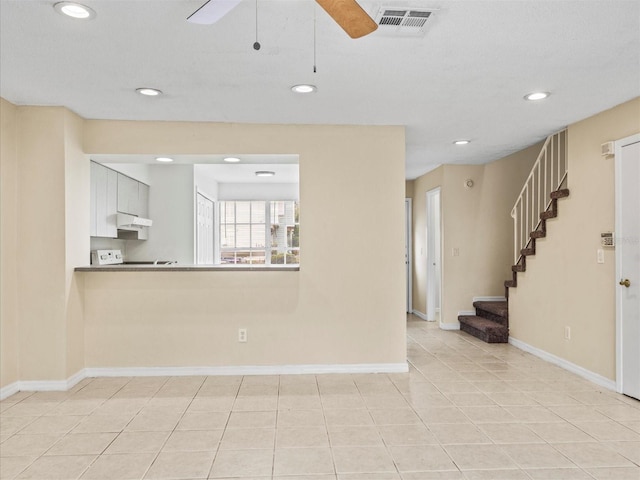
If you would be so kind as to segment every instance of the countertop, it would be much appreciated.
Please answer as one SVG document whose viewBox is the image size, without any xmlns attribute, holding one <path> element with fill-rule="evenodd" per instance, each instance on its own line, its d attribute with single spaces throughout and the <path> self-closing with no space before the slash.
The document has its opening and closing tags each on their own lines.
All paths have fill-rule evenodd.
<svg viewBox="0 0 640 480">
<path fill-rule="evenodd" d="M 168 265 L 156 264 L 116 264 L 114 265 L 94 265 L 79 267 L 73 269 L 78 272 L 155 272 L 160 271 L 165 272 L 169 271 L 174 272 L 196 272 L 219 271 L 300 271 L 299 265 L 272 265 L 268 266 L 262 265 L 200 265 L 172 264 Z"/>
</svg>

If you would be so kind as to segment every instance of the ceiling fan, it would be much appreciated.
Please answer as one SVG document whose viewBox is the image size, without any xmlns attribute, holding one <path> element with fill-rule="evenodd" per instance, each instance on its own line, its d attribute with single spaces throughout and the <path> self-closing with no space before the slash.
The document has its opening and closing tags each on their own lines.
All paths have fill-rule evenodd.
<svg viewBox="0 0 640 480">
<path fill-rule="evenodd" d="M 351 38 L 358 38 L 369 34 L 377 29 L 377 24 L 364 10 L 355 0 L 315 0 Z M 211 24 L 215 23 L 222 18 L 243 0 L 209 0 L 186 19 L 191 23 L 204 24 Z"/>
</svg>

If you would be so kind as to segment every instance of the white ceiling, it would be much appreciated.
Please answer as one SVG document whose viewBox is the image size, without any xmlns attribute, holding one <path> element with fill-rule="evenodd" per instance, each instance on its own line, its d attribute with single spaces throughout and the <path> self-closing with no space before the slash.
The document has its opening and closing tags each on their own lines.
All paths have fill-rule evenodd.
<svg viewBox="0 0 640 480">
<path fill-rule="evenodd" d="M 246 0 L 214 26 L 188 24 L 185 19 L 205 0 L 81 0 L 98 13 L 92 21 L 77 21 L 57 14 L 49 0 L 0 0 L 0 95 L 15 104 L 64 105 L 86 118 L 308 124 L 406 125 L 406 177 L 412 179 L 442 163 L 474 164 L 487 162 L 524 148 L 569 124 L 640 95 L 640 0 L 385 0 L 357 0 L 373 17 L 381 6 L 436 8 L 423 37 L 394 37 L 378 32 L 352 41 L 313 0 L 259 0 L 258 37 L 263 47 L 257 52 L 251 47 L 256 38 L 255 0 Z M 523 95 L 535 90 L 551 91 L 551 98 L 539 103 L 524 102 Z M 308 82 L 318 86 L 314 95 L 293 95 L 289 86 Z M 166 93 L 160 98 L 144 98 L 133 91 L 142 85 L 158 88 Z M 316 19 L 316 73 L 314 73 L 314 15 Z M 463 147 L 451 144 L 461 137 L 473 142 Z"/>
</svg>

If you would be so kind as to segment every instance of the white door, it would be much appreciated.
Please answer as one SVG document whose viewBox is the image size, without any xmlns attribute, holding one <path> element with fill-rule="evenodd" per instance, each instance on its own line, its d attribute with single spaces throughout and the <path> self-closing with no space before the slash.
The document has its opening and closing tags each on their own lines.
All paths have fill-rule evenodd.
<svg viewBox="0 0 640 480">
<path fill-rule="evenodd" d="M 413 310 L 412 305 L 412 227 L 412 199 L 406 197 L 405 202 L 405 252 L 406 284 L 406 312 L 411 314 Z"/>
<path fill-rule="evenodd" d="M 440 241 L 441 237 L 440 224 L 440 187 L 427 192 L 427 282 L 427 309 L 426 313 L 428 321 L 441 321 L 440 312 L 441 271 L 440 267 L 441 261 L 441 246 Z"/>
<path fill-rule="evenodd" d="M 196 199 L 197 203 L 196 246 L 197 264 L 214 264 L 214 202 L 197 192 Z"/>
<path fill-rule="evenodd" d="M 617 387 L 620 392 L 640 400 L 640 188 L 640 134 L 616 142 L 616 260 L 617 282 L 616 307 L 617 335 Z"/>
</svg>

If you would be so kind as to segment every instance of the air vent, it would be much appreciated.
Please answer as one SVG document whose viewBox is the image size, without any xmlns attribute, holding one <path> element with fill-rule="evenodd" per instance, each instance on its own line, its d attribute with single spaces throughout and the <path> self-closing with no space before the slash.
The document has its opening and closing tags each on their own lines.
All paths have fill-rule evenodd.
<svg viewBox="0 0 640 480">
<path fill-rule="evenodd" d="M 380 32 L 392 33 L 396 35 L 420 35 L 424 34 L 427 21 L 433 13 L 433 10 L 417 9 L 405 8 L 407 9 L 391 8 L 386 8 L 382 7 L 379 11 L 376 17 L 376 21 L 380 28 Z"/>
</svg>

